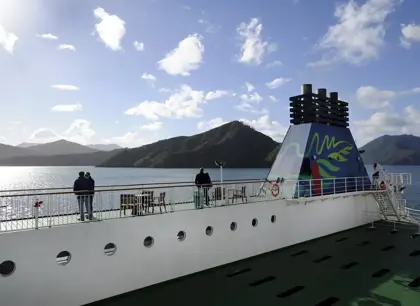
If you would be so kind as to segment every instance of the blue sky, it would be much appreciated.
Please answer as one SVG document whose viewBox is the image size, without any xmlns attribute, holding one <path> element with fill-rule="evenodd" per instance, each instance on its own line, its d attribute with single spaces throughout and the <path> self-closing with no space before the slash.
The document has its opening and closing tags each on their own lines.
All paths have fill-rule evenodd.
<svg viewBox="0 0 420 306">
<path fill-rule="evenodd" d="M 0 0 L 0 81 L 1 87 L 0 142 L 14 144 L 22 142 L 45 142 L 61 138 L 83 143 L 117 143 L 123 146 L 132 147 L 179 135 L 191 135 L 235 119 L 242 120 L 277 140 L 281 140 L 289 124 L 288 97 L 299 94 L 301 84 L 308 83 L 339 92 L 341 98 L 350 102 L 352 131 L 359 145 L 381 134 L 419 133 L 420 121 L 420 70 L 418 66 L 420 46 L 420 2 L 413 0 L 322 1 L 304 0 L 259 1 L 243 0 L 119 0 L 59 0 Z"/>
</svg>

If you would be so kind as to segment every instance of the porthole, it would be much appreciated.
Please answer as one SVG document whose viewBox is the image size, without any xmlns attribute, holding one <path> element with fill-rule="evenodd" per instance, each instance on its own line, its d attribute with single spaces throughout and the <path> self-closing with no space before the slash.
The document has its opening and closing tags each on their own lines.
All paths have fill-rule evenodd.
<svg viewBox="0 0 420 306">
<path fill-rule="evenodd" d="M 230 230 L 233 231 L 235 231 L 237 228 L 237 223 L 235 222 L 231 222 L 230 226 Z"/>
<path fill-rule="evenodd" d="M 113 243 L 109 243 L 104 247 L 104 251 L 105 255 L 110 256 L 114 255 L 117 249 L 115 244 Z"/>
<path fill-rule="evenodd" d="M 145 238 L 144 241 L 144 246 L 148 248 L 152 247 L 152 246 L 154 243 L 154 238 L 150 236 L 149 236 Z"/>
<path fill-rule="evenodd" d="M 258 221 L 255 217 L 252 221 L 252 226 L 255 227 L 258 225 Z"/>
<path fill-rule="evenodd" d="M 16 267 L 14 262 L 10 260 L 6 260 L 0 264 L 0 275 L 4 277 L 5 277 L 9 276 L 15 272 Z"/>
<path fill-rule="evenodd" d="M 211 226 L 207 226 L 206 230 L 205 231 L 205 232 L 207 236 L 211 236 L 213 233 L 213 227 Z"/>
<path fill-rule="evenodd" d="M 271 217 L 271 223 L 275 223 L 276 221 L 276 217 L 277 216 L 273 215 Z"/>
<path fill-rule="evenodd" d="M 179 241 L 184 241 L 186 237 L 186 235 L 185 231 L 179 231 L 177 235 L 178 242 Z"/>
<path fill-rule="evenodd" d="M 63 266 L 68 264 L 71 260 L 71 256 L 70 252 L 66 251 L 61 251 L 57 256 L 56 258 L 57 264 Z"/>
</svg>

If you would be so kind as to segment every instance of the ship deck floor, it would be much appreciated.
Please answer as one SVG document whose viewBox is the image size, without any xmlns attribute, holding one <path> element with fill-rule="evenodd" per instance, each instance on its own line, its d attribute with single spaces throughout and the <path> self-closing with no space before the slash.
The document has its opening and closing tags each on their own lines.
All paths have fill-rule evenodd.
<svg viewBox="0 0 420 306">
<path fill-rule="evenodd" d="M 417 227 L 409 225 L 397 225 L 398 232 L 391 235 L 392 223 L 378 222 L 375 230 L 370 231 L 368 225 L 306 242 L 174 280 L 152 286 L 90 304 L 90 306 L 172 305 L 195 306 L 231 306 L 235 305 L 246 306 L 284 305 L 291 306 L 327 306 L 332 305 L 377 306 L 381 305 L 398 306 L 420 306 L 420 237 L 415 238 L 411 236 L 417 232 Z"/>
</svg>

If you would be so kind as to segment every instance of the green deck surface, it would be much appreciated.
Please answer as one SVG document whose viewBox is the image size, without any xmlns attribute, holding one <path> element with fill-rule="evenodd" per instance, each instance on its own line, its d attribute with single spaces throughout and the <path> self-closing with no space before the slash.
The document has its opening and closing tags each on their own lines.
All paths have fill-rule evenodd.
<svg viewBox="0 0 420 306">
<path fill-rule="evenodd" d="M 149 287 L 90 304 L 92 306 L 170 305 L 197 306 L 263 306 L 267 305 L 310 306 L 348 305 L 359 306 L 420 306 L 420 237 L 414 239 L 412 235 L 417 232 L 417 228 L 409 225 L 397 225 L 398 233 L 390 234 L 392 227 L 391 223 L 376 223 L 376 230 L 368 231 L 369 225 L 303 243 L 182 278 Z M 286 291 L 298 286 L 301 290 L 294 293 Z M 385 273 L 381 276 L 380 269 Z"/>
</svg>

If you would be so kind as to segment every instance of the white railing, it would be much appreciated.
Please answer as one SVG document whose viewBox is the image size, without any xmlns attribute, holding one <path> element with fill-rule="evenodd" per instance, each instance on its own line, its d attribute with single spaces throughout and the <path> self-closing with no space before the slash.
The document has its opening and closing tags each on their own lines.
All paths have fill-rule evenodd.
<svg viewBox="0 0 420 306">
<path fill-rule="evenodd" d="M 407 208 L 406 206 L 407 215 L 410 219 L 411 222 L 416 223 L 420 226 L 420 211 L 419 209 Z"/>
<path fill-rule="evenodd" d="M 412 181 L 412 178 L 411 173 L 387 173 L 386 176 L 386 181 L 390 184 L 397 186 L 402 186 L 411 185 Z"/>
<path fill-rule="evenodd" d="M 369 178 L 365 177 L 357 178 L 343 178 L 316 180 L 288 180 L 276 182 L 264 180 L 223 182 L 223 186 L 216 182 L 210 189 L 198 189 L 195 185 L 182 183 L 137 185 L 100 187 L 96 188 L 93 196 L 85 195 L 77 197 L 72 191 L 66 190 L 52 192 L 48 190 L 44 191 L 0 191 L 0 232 L 34 229 L 77 223 L 84 220 L 89 221 L 89 204 L 92 199 L 93 222 L 110 219 L 166 213 L 191 209 L 203 209 L 231 205 L 253 203 L 261 203 L 283 199 L 316 198 L 321 196 L 340 195 L 351 192 L 378 192 L 377 188 L 371 185 Z M 79 201 L 84 210 L 80 210 Z"/>
<path fill-rule="evenodd" d="M 384 181 L 386 188 L 386 197 L 385 201 L 388 201 L 389 206 L 392 208 L 393 214 L 397 219 L 399 221 L 410 221 L 410 223 L 412 219 L 410 216 L 412 210 L 407 208 L 406 203 L 403 192 L 404 188 L 412 183 L 412 177 L 411 173 L 387 173 L 381 165 L 377 164 L 377 168 L 376 170 L 380 172 L 380 177 L 375 181 L 375 185 L 377 185 L 380 189 L 380 182 Z M 386 221 L 389 215 L 383 217 Z M 386 213 L 390 213 L 388 207 Z M 378 202 L 380 206 L 382 204 Z"/>
</svg>

